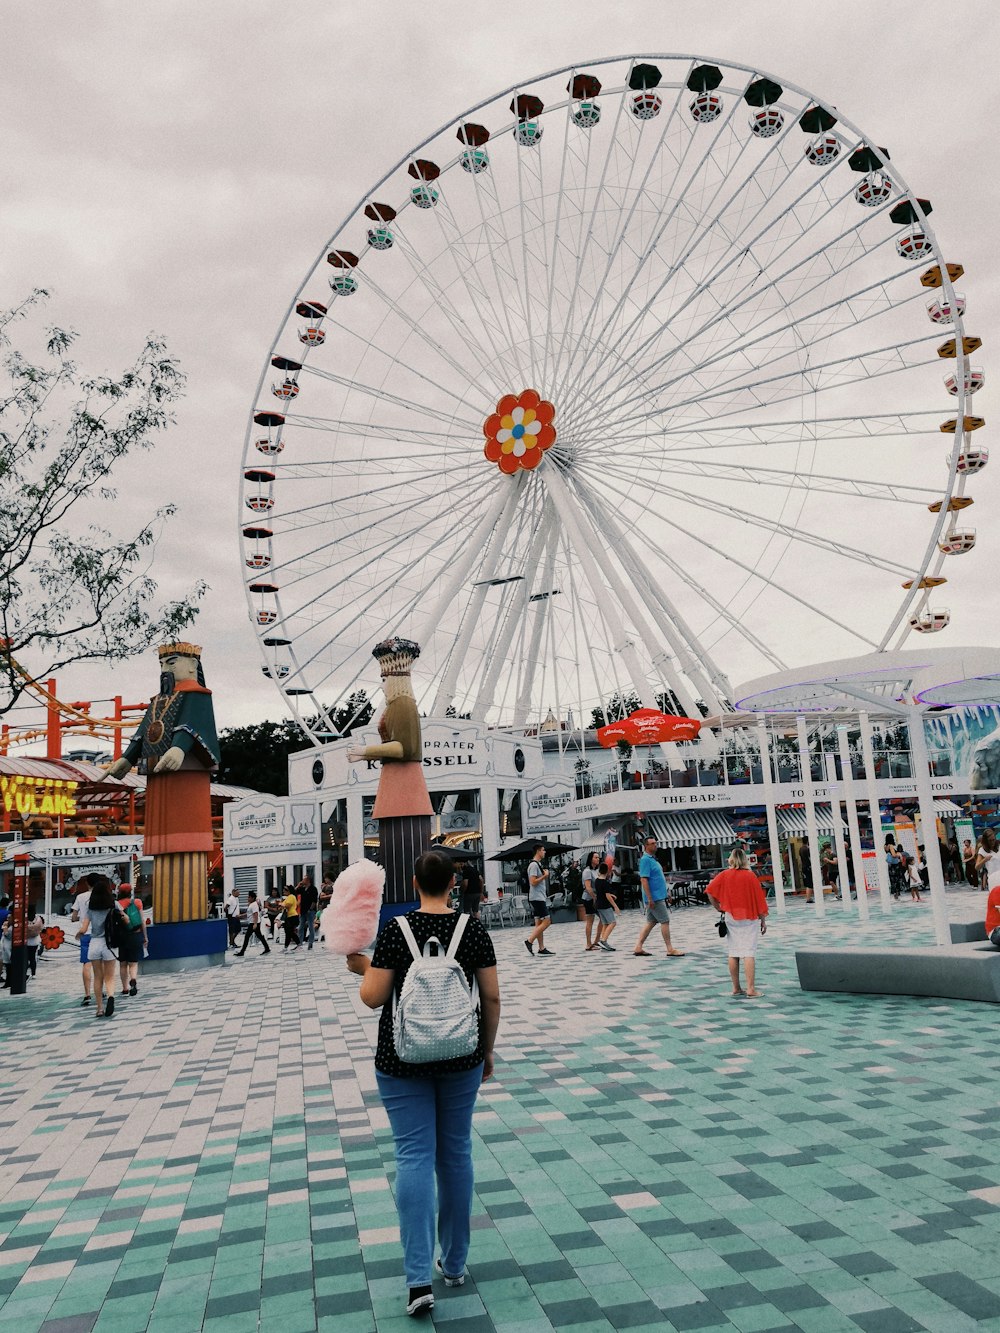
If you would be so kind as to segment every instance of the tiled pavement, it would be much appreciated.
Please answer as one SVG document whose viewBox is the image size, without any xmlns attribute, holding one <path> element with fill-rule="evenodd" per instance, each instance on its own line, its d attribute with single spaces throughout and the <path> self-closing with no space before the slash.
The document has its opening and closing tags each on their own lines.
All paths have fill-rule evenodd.
<svg viewBox="0 0 1000 1333">
<path fill-rule="evenodd" d="M 845 938 L 858 928 L 833 909 L 820 927 L 804 905 L 793 905 L 785 924 L 773 921 L 759 962 L 764 999 L 732 1001 L 711 913 L 694 909 L 674 915 L 684 959 L 630 957 L 637 917 L 626 913 L 614 956 L 582 953 L 582 926 L 553 928 L 554 959 L 528 959 L 519 932 L 497 932 L 504 1006 L 497 1080 L 485 1088 L 474 1127 L 477 1179 L 471 1276 L 464 1289 L 439 1291 L 434 1321 L 458 1333 L 534 1333 L 549 1329 L 804 1330 L 811 1332 L 1000 1329 L 1000 1084 L 993 1008 L 914 999 L 805 995 L 796 987 L 793 946 Z M 327 954 L 248 959 L 215 972 L 149 980 L 109 1024 L 77 1008 L 78 969 L 65 952 L 42 965 L 29 997 L 0 1002 L 0 1326 L 16 1333 L 194 1333 L 200 1329 L 401 1333 L 404 1328 L 390 1138 L 374 1086 L 371 1053 L 374 1019 L 358 1007 L 355 981 Z M 889 924 L 878 915 L 864 938 L 930 940 L 929 909 L 902 902 Z"/>
</svg>

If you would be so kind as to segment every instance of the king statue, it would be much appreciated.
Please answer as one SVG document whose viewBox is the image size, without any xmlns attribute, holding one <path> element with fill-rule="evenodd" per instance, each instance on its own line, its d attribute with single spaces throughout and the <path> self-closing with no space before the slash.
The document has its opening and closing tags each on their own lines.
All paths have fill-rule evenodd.
<svg viewBox="0 0 1000 1333">
<path fill-rule="evenodd" d="M 213 848 L 210 783 L 212 771 L 218 767 L 220 757 L 211 692 L 207 689 L 201 663 L 201 646 L 182 641 L 159 646 L 160 686 L 123 755 L 107 770 L 112 777 L 121 778 L 136 764 L 146 776 L 144 835 L 144 854 L 154 858 L 153 909 L 157 923 L 204 921 L 208 911 L 208 860 Z"/>
</svg>

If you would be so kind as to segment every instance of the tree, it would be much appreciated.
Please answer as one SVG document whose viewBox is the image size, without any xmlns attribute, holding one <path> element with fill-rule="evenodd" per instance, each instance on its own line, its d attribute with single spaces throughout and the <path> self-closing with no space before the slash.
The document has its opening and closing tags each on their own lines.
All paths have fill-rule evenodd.
<svg viewBox="0 0 1000 1333">
<path fill-rule="evenodd" d="M 307 737 L 295 721 L 290 719 L 280 722 L 269 721 L 223 730 L 219 736 L 221 760 L 218 781 L 280 796 L 288 795 L 287 765 L 289 755 L 308 747 Z M 365 690 L 358 690 L 351 694 L 340 707 L 328 711 L 341 738 L 349 736 L 354 729 L 364 727 L 371 721 L 374 710 Z M 308 721 L 309 726 L 319 729 L 320 719 L 314 718 Z"/>
<path fill-rule="evenodd" d="M 288 794 L 287 763 L 289 754 L 304 747 L 305 737 L 295 722 L 289 719 L 282 722 L 267 721 L 242 727 L 224 729 L 219 736 L 221 761 L 218 776 L 219 782 L 283 796 Z"/>
<path fill-rule="evenodd" d="M 160 339 L 149 335 L 134 363 L 116 377 L 86 377 L 66 355 L 76 335 L 62 328 L 45 329 L 43 358 L 39 363 L 12 346 L 10 329 L 44 302 L 49 293 L 40 289 L 0 318 L 0 608 L 0 716 L 10 710 L 28 685 L 17 664 L 38 679 L 79 661 L 121 661 L 148 649 L 150 644 L 175 638 L 193 621 L 205 585 L 199 581 L 181 600 L 159 603 L 149 567 L 163 523 L 175 512 L 172 504 L 163 505 L 133 535 L 119 536 L 82 517 L 85 510 L 109 509 L 117 494 L 110 484 L 115 468 L 134 452 L 149 449 L 173 420 L 172 405 L 182 393 L 183 376 Z"/>
</svg>

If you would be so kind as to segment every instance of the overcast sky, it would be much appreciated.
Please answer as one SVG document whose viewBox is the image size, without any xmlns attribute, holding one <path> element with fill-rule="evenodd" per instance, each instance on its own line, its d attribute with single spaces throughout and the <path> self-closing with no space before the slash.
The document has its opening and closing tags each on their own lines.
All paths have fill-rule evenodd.
<svg viewBox="0 0 1000 1333">
<path fill-rule="evenodd" d="M 992 353 L 1000 300 L 997 264 L 1000 9 L 982 0 L 848 0 L 818 8 L 798 0 L 614 3 L 587 0 L 507 0 L 502 3 L 303 0 L 291 7 L 253 0 L 61 3 L 9 6 L 5 15 L 5 187 L 0 198 L 2 304 L 13 304 L 35 285 L 53 289 L 50 317 L 79 331 L 78 358 L 89 370 L 114 370 L 129 360 L 149 329 L 164 335 L 189 377 L 177 425 L 151 455 L 122 475 L 121 498 L 138 520 L 157 504 L 173 499 L 181 506 L 159 547 L 154 574 L 171 595 L 201 576 L 211 587 L 196 628 L 221 727 L 285 714 L 275 689 L 264 680 L 241 589 L 242 559 L 237 541 L 239 468 L 246 418 L 260 369 L 285 306 L 327 237 L 366 188 L 426 134 L 487 95 L 533 73 L 603 55 L 676 51 L 757 65 L 834 103 L 891 156 L 916 192 L 933 197 L 937 234 L 948 256 L 966 264 L 971 329 L 987 342 L 981 359 L 992 379 L 974 405 L 988 419 L 996 382 Z M 978 545 L 949 585 L 953 643 L 1000 644 L 995 594 L 1000 538 L 987 522 L 1000 472 L 1000 452 L 976 486 Z M 88 666 L 59 681 L 62 697 L 148 696 L 157 681 L 153 656 L 109 676 Z M 783 643 L 783 655 L 796 664 L 802 656 Z"/>
</svg>

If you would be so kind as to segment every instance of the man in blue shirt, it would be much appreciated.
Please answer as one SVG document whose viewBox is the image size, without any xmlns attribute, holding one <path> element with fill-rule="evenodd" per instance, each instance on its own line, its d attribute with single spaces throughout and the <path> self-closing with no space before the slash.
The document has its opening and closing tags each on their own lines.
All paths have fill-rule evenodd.
<svg viewBox="0 0 1000 1333">
<path fill-rule="evenodd" d="M 659 924 L 668 956 L 683 956 L 683 951 L 676 950 L 672 945 L 669 922 L 670 916 L 667 904 L 667 886 L 663 870 L 655 855 L 658 843 L 655 837 L 646 837 L 644 845 L 644 853 L 639 862 L 639 872 L 646 911 L 646 918 L 637 940 L 634 952 L 635 956 L 653 956 L 643 947 L 655 925 Z"/>
</svg>

